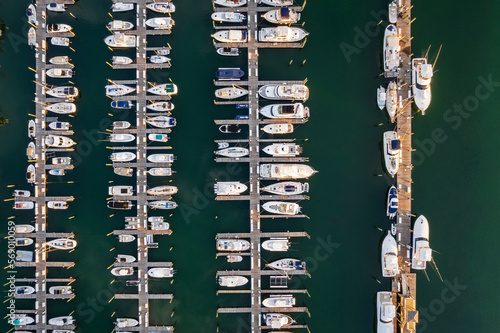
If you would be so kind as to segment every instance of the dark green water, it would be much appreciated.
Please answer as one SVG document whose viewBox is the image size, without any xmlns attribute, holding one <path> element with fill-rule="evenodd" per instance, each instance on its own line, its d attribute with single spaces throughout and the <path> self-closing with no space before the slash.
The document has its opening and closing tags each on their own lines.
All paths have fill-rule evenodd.
<svg viewBox="0 0 500 333">
<path fill-rule="evenodd" d="M 299 240 L 297 255 L 308 261 L 312 279 L 293 278 L 294 286 L 308 288 L 312 298 L 299 297 L 298 303 L 309 307 L 312 317 L 299 316 L 296 321 L 309 324 L 311 332 L 372 332 L 373 327 L 375 291 L 389 289 L 389 281 L 380 277 L 378 244 L 382 235 L 374 226 L 386 228 L 390 225 L 385 217 L 384 202 L 390 178 L 373 176 L 383 173 L 380 150 L 381 133 L 392 128 L 375 105 L 375 88 L 379 84 L 381 40 L 380 33 L 363 41 L 356 32 L 379 21 L 370 12 L 384 9 L 386 1 L 309 1 L 303 16 L 310 34 L 305 50 L 261 50 L 260 73 L 262 79 L 308 79 L 312 98 L 307 102 L 312 114 L 310 121 L 295 131 L 296 138 L 309 139 L 304 145 L 305 154 L 320 173 L 311 178 L 311 200 L 300 204 L 311 219 L 304 221 L 263 221 L 263 230 L 285 229 L 274 225 L 281 222 L 290 230 L 308 230 L 311 240 Z M 431 282 L 419 273 L 417 305 L 421 311 L 420 332 L 497 332 L 499 323 L 496 253 L 498 249 L 496 236 L 500 230 L 496 220 L 500 209 L 497 203 L 497 170 L 500 163 L 496 149 L 500 141 L 495 129 L 500 119 L 497 109 L 500 94 L 497 85 L 476 107 L 473 103 L 479 76 L 500 82 L 497 62 L 499 47 L 492 37 L 500 33 L 500 24 L 495 16 L 500 8 L 499 3 L 479 3 L 472 6 L 458 6 L 426 0 L 414 3 L 413 50 L 415 55 L 424 54 L 431 43 L 431 59 L 441 43 L 443 47 L 433 82 L 433 100 L 427 116 L 415 115 L 413 128 L 415 145 L 413 181 L 414 213 L 426 215 L 431 224 L 431 246 L 441 253 L 434 256 L 444 280 L 466 286 L 452 295 L 432 270 L 428 270 Z M 244 66 L 246 58 L 228 59 L 214 54 L 211 37 L 211 1 L 177 1 L 176 25 L 173 36 L 151 39 L 151 43 L 159 45 L 169 42 L 174 49 L 172 70 L 150 75 L 150 81 L 165 82 L 170 76 L 181 90 L 174 100 L 177 123 L 171 142 L 178 156 L 173 183 L 182 189 L 175 199 L 182 205 L 169 220 L 174 230 L 174 236 L 160 239 L 160 249 L 150 251 L 151 261 L 174 260 L 177 273 L 173 284 L 154 282 L 151 292 L 175 292 L 174 302 L 151 302 L 151 324 L 174 324 L 179 332 L 214 332 L 219 324 L 221 332 L 246 332 L 246 316 L 215 316 L 217 306 L 246 306 L 250 300 L 244 296 L 216 296 L 215 271 L 230 266 L 215 258 L 214 237 L 217 232 L 248 230 L 248 213 L 246 203 L 217 203 L 210 192 L 214 179 L 225 177 L 245 181 L 249 175 L 246 165 L 228 166 L 213 162 L 214 139 L 223 138 L 212 121 L 238 115 L 232 107 L 213 107 L 213 72 L 219 66 Z M 121 226 L 124 214 L 113 214 L 105 206 L 108 181 L 115 180 L 115 184 L 127 184 L 129 180 L 117 178 L 106 164 L 109 153 L 99 135 L 101 120 L 109 118 L 109 101 L 104 95 L 105 79 L 132 78 L 135 73 L 113 71 L 105 63 L 113 55 L 101 41 L 107 34 L 109 1 L 83 0 L 72 10 L 78 21 L 65 14 L 56 15 L 55 21 L 71 23 L 78 36 L 72 43 L 77 53 L 70 55 L 79 70 L 73 80 L 82 91 L 78 114 L 73 121 L 81 163 L 78 168 L 63 179 L 79 181 L 74 184 L 49 184 L 49 194 L 78 196 L 69 210 L 50 214 L 50 231 L 75 231 L 80 246 L 72 254 L 50 253 L 50 260 L 77 260 L 77 266 L 69 270 L 50 270 L 50 275 L 79 277 L 74 287 L 78 296 L 69 303 L 49 303 L 49 317 L 67 314 L 75 309 L 80 332 L 113 330 L 111 314 L 116 310 L 117 316 L 134 316 L 137 310 L 133 301 L 114 301 L 108 304 L 114 287 L 128 292 L 117 284 L 109 285 L 112 275 L 106 270 L 116 253 L 132 253 L 133 245 L 120 244 L 106 234 Z M 0 16 L 10 28 L 3 40 L 0 55 L 0 106 L 10 123 L 0 130 L 2 139 L 0 177 L 3 199 L 11 196 L 7 184 L 25 184 L 28 113 L 33 113 L 33 73 L 27 67 L 34 67 L 34 54 L 26 45 L 24 37 L 28 27 L 24 14 L 27 1 L 1 1 Z M 341 42 L 357 47 L 349 63 L 340 49 Z M 443 143 L 431 143 L 432 131 L 444 131 L 446 138 Z M 2 202 L 1 219 L 14 215 L 9 202 Z M 28 222 L 32 217 L 30 213 L 17 213 L 16 223 Z M 451 108 L 465 103 L 470 109 L 458 116 Z M 29 308 L 30 302 L 17 302 L 19 308 Z M 30 276 L 32 270 L 23 270 L 18 276 Z M 116 14 L 117 18 L 131 20 L 131 16 Z M 62 54 L 51 51 L 50 56 Z"/>
</svg>

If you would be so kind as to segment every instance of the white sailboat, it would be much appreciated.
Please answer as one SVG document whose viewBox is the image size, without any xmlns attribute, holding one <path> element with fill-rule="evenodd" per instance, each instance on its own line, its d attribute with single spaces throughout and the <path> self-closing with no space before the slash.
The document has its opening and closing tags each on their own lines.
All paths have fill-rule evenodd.
<svg viewBox="0 0 500 333">
<path fill-rule="evenodd" d="M 233 86 L 231 87 L 226 87 L 218 89 L 215 91 L 215 95 L 217 98 L 224 99 L 236 99 L 244 96 L 248 94 L 248 90 L 239 87 Z"/>
<path fill-rule="evenodd" d="M 259 167 L 259 173 L 262 178 L 271 179 L 291 179 L 308 178 L 318 172 L 309 166 L 304 164 L 261 164 Z"/>
<path fill-rule="evenodd" d="M 110 85 L 106 85 L 105 87 L 107 96 L 122 96 L 126 95 L 135 91 L 136 89 L 125 85 L 119 84 L 114 84 Z"/>
<path fill-rule="evenodd" d="M 398 70 L 400 63 L 400 53 L 399 36 L 398 31 L 395 25 L 389 24 L 386 28 L 384 33 L 383 48 L 383 52 L 384 72 L 394 72 Z"/>
<path fill-rule="evenodd" d="M 250 242 L 240 239 L 218 239 L 217 242 L 217 250 L 220 251 L 239 252 L 243 251 L 247 251 L 250 247 Z"/>
<path fill-rule="evenodd" d="M 248 283 L 248 278 L 241 276 L 220 276 L 218 280 L 219 285 L 225 287 L 231 287 L 229 288 L 242 286 Z"/>
<path fill-rule="evenodd" d="M 273 100 L 297 100 L 306 101 L 309 97 L 309 91 L 308 87 L 302 84 L 294 84 L 290 85 L 286 84 L 270 84 L 262 86 L 259 90 L 259 95 L 263 98 Z"/>
<path fill-rule="evenodd" d="M 308 107 L 304 107 L 303 103 L 296 103 L 292 104 L 273 104 L 265 106 L 258 111 L 263 115 L 268 118 L 287 119 L 301 119 L 306 118 L 310 116 L 309 109 Z"/>
<path fill-rule="evenodd" d="M 399 167 L 401 152 L 401 142 L 397 136 L 397 132 L 393 131 L 388 131 L 383 134 L 383 139 L 384 159 L 386 168 L 390 175 L 394 178 L 394 177 L 398 171 Z"/>
<path fill-rule="evenodd" d="M 273 252 L 287 252 L 291 244 L 288 239 L 289 238 L 271 238 L 271 239 L 264 241 L 261 245 L 263 249 Z"/>
<path fill-rule="evenodd" d="M 306 269 L 306 262 L 301 261 L 297 259 L 285 258 L 287 259 L 282 259 L 266 264 L 266 266 L 277 270 L 283 271 L 304 270 Z"/>
<path fill-rule="evenodd" d="M 248 155 L 250 151 L 246 148 L 240 147 L 230 147 L 228 148 L 223 149 L 213 152 L 217 155 L 228 157 L 237 158 L 243 157 Z"/>
<path fill-rule="evenodd" d="M 411 262 L 412 264 L 411 268 L 418 270 L 425 270 L 427 262 L 432 261 L 432 250 L 429 246 L 429 223 L 427 219 L 422 215 L 420 215 L 415 222 L 413 227 L 412 248 L 412 258 Z"/>
<path fill-rule="evenodd" d="M 238 182 L 217 182 L 214 186 L 214 193 L 217 195 L 239 195 L 247 190 L 248 188 L 245 184 Z"/>
<path fill-rule="evenodd" d="M 433 67 L 431 64 L 427 64 L 427 58 L 413 58 L 412 61 L 412 90 L 414 101 L 416 105 L 422 112 L 423 115 L 429 106 L 431 101 L 431 90 L 430 86 L 433 75 Z"/>
<path fill-rule="evenodd" d="M 61 239 L 56 239 L 46 242 L 45 245 L 52 248 L 60 250 L 70 250 L 74 249 L 77 245 L 77 243 L 75 240 L 66 238 L 59 238 Z"/>
<path fill-rule="evenodd" d="M 293 4 L 293 0 L 261 0 L 261 3 L 271 6 L 279 7 L 284 6 L 292 6 Z"/>
<path fill-rule="evenodd" d="M 157 116 L 155 117 L 147 118 L 145 122 L 155 127 L 162 128 L 168 128 L 172 127 L 176 125 L 176 119 L 171 117 L 165 116 Z"/>
<path fill-rule="evenodd" d="M 265 211 L 276 214 L 283 215 L 296 215 L 300 212 L 300 208 L 299 204 L 280 201 L 270 201 L 263 204 L 262 207 Z"/>
<path fill-rule="evenodd" d="M 158 102 L 155 102 L 147 105 L 146 107 L 151 110 L 161 112 L 166 112 L 171 111 L 174 109 L 174 105 L 172 102 L 168 101 L 162 101 Z"/>
<path fill-rule="evenodd" d="M 147 90 L 150 93 L 158 95 L 170 96 L 178 93 L 178 86 L 172 83 L 167 83 L 165 84 L 159 84 L 152 87 Z"/>
<path fill-rule="evenodd" d="M 382 273 L 384 277 L 394 277 L 399 273 L 398 254 L 397 242 L 396 241 L 389 231 L 385 237 L 382 243 L 381 259 L 382 269 Z"/>
<path fill-rule="evenodd" d="M 78 97 L 79 93 L 79 91 L 77 87 L 69 86 L 62 86 L 60 87 L 55 87 L 46 91 L 46 94 L 57 98 L 74 98 Z"/>
<path fill-rule="evenodd" d="M 56 103 L 45 106 L 45 109 L 52 112 L 60 114 L 68 114 L 75 113 L 76 111 L 76 105 L 73 103 L 61 102 L 63 103 Z"/>
<path fill-rule="evenodd" d="M 263 191 L 278 195 L 299 195 L 305 192 L 308 192 L 309 188 L 309 183 L 304 183 L 289 181 L 291 182 L 281 182 L 269 185 L 261 188 L 260 190 Z"/>
<path fill-rule="evenodd" d="M 302 153 L 302 148 L 298 145 L 294 143 L 274 143 L 272 144 L 267 146 L 262 149 L 263 151 L 264 152 L 270 155 L 275 156 L 285 157 L 296 156 Z"/>
</svg>

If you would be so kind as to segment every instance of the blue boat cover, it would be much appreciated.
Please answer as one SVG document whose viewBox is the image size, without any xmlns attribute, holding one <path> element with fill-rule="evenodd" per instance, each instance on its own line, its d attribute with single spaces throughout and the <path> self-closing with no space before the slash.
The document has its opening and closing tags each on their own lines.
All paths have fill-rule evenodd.
<svg viewBox="0 0 500 333">
<path fill-rule="evenodd" d="M 237 105 L 236 103 L 236 108 L 239 109 L 247 109 L 249 108 L 249 104 L 247 103 L 238 103 Z"/>
<path fill-rule="evenodd" d="M 290 15 L 289 16 L 290 12 L 290 9 L 288 7 L 284 7 L 280 9 L 280 14 L 281 18 L 286 19 L 288 19 Z"/>
<path fill-rule="evenodd" d="M 287 192 L 291 192 L 295 191 L 295 188 L 297 188 L 293 185 L 286 185 L 285 187 L 285 191 Z"/>
<path fill-rule="evenodd" d="M 223 79 L 240 78 L 244 76 L 244 72 L 242 70 L 234 68 L 228 68 L 226 69 L 220 69 L 216 71 L 216 78 L 219 79 Z"/>
<path fill-rule="evenodd" d="M 393 150 L 397 150 L 401 149 L 401 141 L 399 140 L 392 140 L 391 143 L 391 149 Z"/>
</svg>

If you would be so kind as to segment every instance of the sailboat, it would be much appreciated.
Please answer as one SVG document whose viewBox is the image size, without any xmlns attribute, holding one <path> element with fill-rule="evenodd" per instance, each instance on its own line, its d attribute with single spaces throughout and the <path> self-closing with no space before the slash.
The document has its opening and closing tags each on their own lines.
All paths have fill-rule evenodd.
<svg viewBox="0 0 500 333">
<path fill-rule="evenodd" d="M 382 243 L 381 259 L 382 269 L 382 275 L 385 277 L 394 277 L 399 273 L 398 254 L 397 242 L 396 241 L 389 231 L 388 232 L 384 239 Z"/>
<path fill-rule="evenodd" d="M 243 157 L 248 155 L 250 151 L 246 148 L 240 147 L 230 147 L 228 148 L 223 149 L 213 152 L 217 155 L 228 157 L 237 158 Z"/>
<path fill-rule="evenodd" d="M 293 0 L 261 0 L 261 3 L 271 6 L 279 7 L 284 6 L 292 6 L 293 4 Z"/>
<path fill-rule="evenodd" d="M 176 119 L 171 117 L 163 116 L 157 116 L 155 117 L 147 118 L 145 122 L 155 127 L 162 128 L 167 128 L 172 127 L 176 125 Z"/>
<path fill-rule="evenodd" d="M 76 106 L 74 103 L 60 102 L 62 103 L 57 103 L 46 105 L 45 108 L 48 112 L 49 111 L 60 114 L 68 114 L 75 113 L 76 111 Z M 60 96 L 55 96 L 58 97 Z"/>
<path fill-rule="evenodd" d="M 119 84 L 114 84 L 110 85 L 106 85 L 105 87 L 107 96 L 121 96 L 126 95 L 135 91 L 136 89 L 125 85 Z"/>
<path fill-rule="evenodd" d="M 231 87 L 226 87 L 218 89 L 215 91 L 215 95 L 217 98 L 224 99 L 236 99 L 244 96 L 248 94 L 248 90 L 239 87 L 233 86 Z"/>
<path fill-rule="evenodd" d="M 297 259 L 285 258 L 287 259 L 282 259 L 266 264 L 266 266 L 277 270 L 286 271 L 301 270 L 305 270 L 306 268 L 306 262 L 301 261 Z"/>
<path fill-rule="evenodd" d="M 151 110 L 155 111 L 162 112 L 172 111 L 174 108 L 174 106 L 172 102 L 168 101 L 163 101 L 159 102 L 155 102 L 147 105 L 146 107 Z"/>
<path fill-rule="evenodd" d="M 60 87 L 55 87 L 46 91 L 46 94 L 57 98 L 74 98 L 78 97 L 79 93 L 79 91 L 77 87 L 69 86 L 62 86 Z"/>
<path fill-rule="evenodd" d="M 178 93 L 178 88 L 175 84 L 171 83 L 167 83 L 165 84 L 159 84 L 152 87 L 147 90 L 150 93 L 158 95 L 163 95 L 167 96 L 174 95 Z"/>
<path fill-rule="evenodd" d="M 57 239 L 46 242 L 45 245 L 52 248 L 60 250 L 69 250 L 73 249 L 77 246 L 77 242 L 75 240 L 66 238 L 59 238 L 61 239 Z"/>
<path fill-rule="evenodd" d="M 213 0 L 214 5 L 218 5 L 226 7 L 237 7 L 244 6 L 246 3 L 247 5 L 247 0 Z"/>
</svg>

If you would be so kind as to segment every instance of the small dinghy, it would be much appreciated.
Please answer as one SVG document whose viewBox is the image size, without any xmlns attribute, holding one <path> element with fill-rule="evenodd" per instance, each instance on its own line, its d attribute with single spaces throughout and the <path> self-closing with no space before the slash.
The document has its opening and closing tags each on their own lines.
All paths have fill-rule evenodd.
<svg viewBox="0 0 500 333">
<path fill-rule="evenodd" d="M 166 83 L 168 84 L 159 84 L 147 90 L 148 92 L 153 94 L 160 95 L 168 96 L 177 94 L 178 90 L 177 86 L 175 84 L 171 83 Z"/>
</svg>

